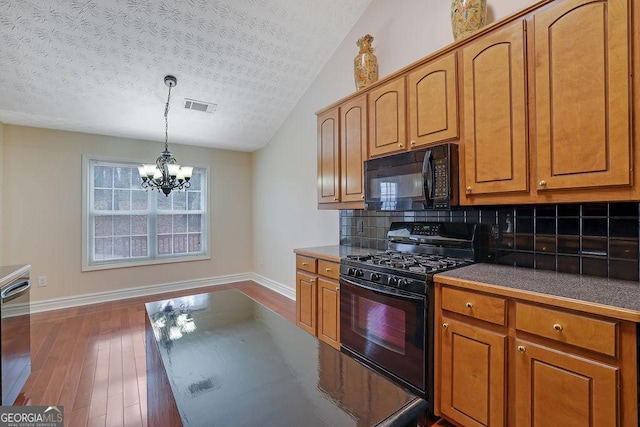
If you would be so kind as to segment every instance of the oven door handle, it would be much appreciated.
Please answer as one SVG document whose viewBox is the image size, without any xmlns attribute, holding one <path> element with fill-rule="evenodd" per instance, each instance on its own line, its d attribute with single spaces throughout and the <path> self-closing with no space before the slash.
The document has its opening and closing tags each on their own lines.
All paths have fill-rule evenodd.
<svg viewBox="0 0 640 427">
<path fill-rule="evenodd" d="M 2 301 L 2 303 L 6 303 L 12 300 L 17 298 L 27 292 L 31 286 L 29 279 L 24 281 L 18 282 L 10 286 L 4 290 L 0 293 L 0 297 Z M 13 291 L 15 293 L 8 294 Z"/>
<path fill-rule="evenodd" d="M 347 279 L 341 277 L 341 280 L 347 284 L 372 291 L 381 294 L 404 299 L 409 299 L 419 301 L 424 301 L 425 297 L 421 295 L 415 295 L 401 290 L 386 286 L 382 285 L 364 284 L 366 283 L 357 282 L 357 283 Z"/>
</svg>

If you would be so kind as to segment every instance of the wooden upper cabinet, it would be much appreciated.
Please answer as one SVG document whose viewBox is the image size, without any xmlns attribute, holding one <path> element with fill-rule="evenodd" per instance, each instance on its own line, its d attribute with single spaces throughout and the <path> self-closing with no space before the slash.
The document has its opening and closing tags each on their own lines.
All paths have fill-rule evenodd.
<svg viewBox="0 0 640 427">
<path fill-rule="evenodd" d="M 405 81 L 404 75 L 370 91 L 368 103 L 369 109 L 369 156 L 374 157 L 406 150 L 406 118 Z"/>
<path fill-rule="evenodd" d="M 465 157 L 465 179 L 462 191 L 469 195 L 528 191 L 528 140 L 527 117 L 525 39 L 525 21 L 517 21 L 505 27 L 487 34 L 463 48 L 462 61 L 464 84 L 463 109 L 464 113 L 464 129 L 462 141 L 464 145 Z"/>
<path fill-rule="evenodd" d="M 341 202 L 360 201 L 364 200 L 364 174 L 363 163 L 367 158 L 367 102 L 366 93 L 340 106 L 341 134 L 340 142 L 341 162 L 341 188 Z"/>
<path fill-rule="evenodd" d="M 339 201 L 339 190 L 340 176 L 339 163 L 340 159 L 339 150 L 339 112 L 338 108 L 334 108 L 318 116 L 318 164 L 317 168 L 318 180 L 318 203 L 334 203 Z"/>
<path fill-rule="evenodd" d="M 631 150 L 630 98 L 631 88 L 629 48 L 630 42 L 628 0 L 567 0 L 535 14 L 533 18 L 535 39 L 535 87 L 537 166 L 537 190 L 624 185 L 631 184 Z"/>
<path fill-rule="evenodd" d="M 454 52 L 427 64 L 410 73 L 407 80 L 408 90 L 409 140 L 412 148 L 458 138 L 458 102 L 456 66 L 456 53 Z"/>
</svg>

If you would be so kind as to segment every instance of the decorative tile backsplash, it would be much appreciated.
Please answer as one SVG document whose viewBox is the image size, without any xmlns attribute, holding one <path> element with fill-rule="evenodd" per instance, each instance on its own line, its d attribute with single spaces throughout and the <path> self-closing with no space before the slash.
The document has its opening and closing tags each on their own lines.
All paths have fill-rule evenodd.
<svg viewBox="0 0 640 427">
<path fill-rule="evenodd" d="M 383 250 L 387 248 L 386 233 L 392 221 L 472 222 L 485 224 L 491 236 L 483 250 L 489 257 L 489 262 L 563 272 L 639 281 L 639 215 L 640 203 L 603 203 L 595 204 L 524 205 L 481 208 L 461 208 L 449 211 L 385 212 L 355 210 L 344 210 L 340 212 L 340 244 Z"/>
</svg>

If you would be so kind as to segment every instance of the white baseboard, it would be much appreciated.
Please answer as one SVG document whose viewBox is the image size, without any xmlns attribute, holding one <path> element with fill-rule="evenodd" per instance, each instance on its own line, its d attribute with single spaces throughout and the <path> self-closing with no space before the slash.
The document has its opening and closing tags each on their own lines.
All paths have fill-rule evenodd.
<svg viewBox="0 0 640 427">
<path fill-rule="evenodd" d="M 280 294 L 290 299 L 295 301 L 296 297 L 296 290 L 289 287 L 280 283 L 267 278 L 256 273 L 251 273 L 251 279 L 259 284 Z"/>
<path fill-rule="evenodd" d="M 42 301 L 31 301 L 30 306 L 30 313 L 36 313 L 87 305 L 131 298 L 154 295 L 169 292 L 179 291 L 187 289 L 194 289 L 251 280 L 263 286 L 289 298 L 295 300 L 295 290 L 287 286 L 255 273 L 241 273 L 243 274 L 227 275 L 210 278 L 138 287 L 104 292 L 94 293 L 77 296 L 56 298 Z M 27 313 L 24 306 L 17 305 L 13 307 L 3 307 L 3 316 L 11 317 Z"/>
</svg>

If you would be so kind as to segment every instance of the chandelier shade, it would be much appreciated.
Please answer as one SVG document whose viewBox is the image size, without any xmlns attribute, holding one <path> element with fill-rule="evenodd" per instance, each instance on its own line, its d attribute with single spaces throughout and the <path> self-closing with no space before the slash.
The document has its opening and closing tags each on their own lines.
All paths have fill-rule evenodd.
<svg viewBox="0 0 640 427">
<path fill-rule="evenodd" d="M 167 102 L 165 106 L 165 148 L 156 160 L 155 164 L 144 164 L 138 167 L 139 174 L 142 181 L 142 187 L 146 189 L 156 189 L 168 196 L 172 190 L 182 190 L 190 187 L 190 181 L 194 167 L 184 166 L 179 165 L 168 149 L 168 116 L 170 104 L 171 89 L 177 85 L 177 80 L 174 76 L 168 75 L 164 79 L 165 84 L 169 87 Z"/>
</svg>

